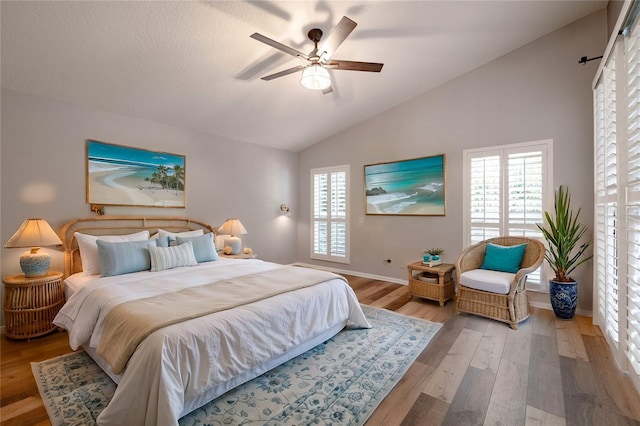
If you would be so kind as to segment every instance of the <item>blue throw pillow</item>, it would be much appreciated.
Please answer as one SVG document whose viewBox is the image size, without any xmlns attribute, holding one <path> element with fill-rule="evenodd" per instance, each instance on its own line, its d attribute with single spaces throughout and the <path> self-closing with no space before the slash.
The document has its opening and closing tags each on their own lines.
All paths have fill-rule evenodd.
<svg viewBox="0 0 640 426">
<path fill-rule="evenodd" d="M 183 237 L 177 236 L 176 238 L 178 245 L 180 245 L 190 241 L 193 245 L 193 250 L 198 263 L 214 261 L 218 260 L 218 256 L 213 239 L 213 233 L 208 233 L 201 236 L 193 237 Z"/>
<path fill-rule="evenodd" d="M 171 244 L 171 239 L 169 236 L 165 236 L 163 237 L 159 237 L 156 239 L 157 243 L 157 247 L 163 247 L 165 248 L 170 246 Z"/>
<path fill-rule="evenodd" d="M 513 246 L 504 246 L 488 243 L 486 249 L 484 262 L 480 269 L 485 269 L 513 273 L 517 273 L 520 267 L 527 243 Z"/>
<path fill-rule="evenodd" d="M 149 240 L 122 242 L 110 242 L 97 239 L 96 242 L 98 249 L 101 272 L 102 277 L 106 277 L 147 270 L 151 268 L 150 257 L 148 247 L 149 245 L 156 246 L 156 240 Z"/>
</svg>

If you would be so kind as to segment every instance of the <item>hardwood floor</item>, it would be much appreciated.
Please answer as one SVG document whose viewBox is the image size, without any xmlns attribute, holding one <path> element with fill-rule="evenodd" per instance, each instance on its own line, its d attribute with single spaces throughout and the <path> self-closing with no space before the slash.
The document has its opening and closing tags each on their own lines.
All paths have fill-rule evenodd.
<svg viewBox="0 0 640 426">
<path fill-rule="evenodd" d="M 533 308 L 531 317 L 513 331 L 505 324 L 469 315 L 455 315 L 453 300 L 441 308 L 436 302 L 407 298 L 407 286 L 352 276 L 347 276 L 361 303 L 392 310 L 406 315 L 444 323 L 443 327 L 410 368 L 406 375 L 374 412 L 367 425 L 607 425 L 640 425 L 640 397 L 626 377 L 618 371 L 598 327 L 592 326 L 590 318 L 577 317 L 572 321 L 557 321 L 551 311 Z M 47 359 L 70 352 L 66 333 L 60 332 L 26 342 L 2 339 L 0 418 L 3 425 L 50 425 L 28 363 Z"/>
</svg>

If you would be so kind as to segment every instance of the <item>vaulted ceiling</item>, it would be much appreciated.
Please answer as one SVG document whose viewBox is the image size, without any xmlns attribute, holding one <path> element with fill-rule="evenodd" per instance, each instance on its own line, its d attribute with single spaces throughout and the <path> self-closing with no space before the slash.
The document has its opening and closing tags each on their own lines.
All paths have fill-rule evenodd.
<svg viewBox="0 0 640 426">
<path fill-rule="evenodd" d="M 606 1 L 476 1 L 260 1 L 128 2 L 5 1 L 1 2 L 1 86 L 7 89 L 178 126 L 224 137 L 296 152 L 378 114 L 606 6 Z M 314 26 L 328 33 L 346 15 L 359 24 L 337 51 L 334 58 L 385 63 L 381 73 L 331 70 L 334 92 L 327 95 L 301 87 L 298 72 L 268 82 L 259 78 L 299 64 L 299 60 L 248 37 L 255 31 L 307 54 L 313 47 L 306 34 Z"/>
</svg>

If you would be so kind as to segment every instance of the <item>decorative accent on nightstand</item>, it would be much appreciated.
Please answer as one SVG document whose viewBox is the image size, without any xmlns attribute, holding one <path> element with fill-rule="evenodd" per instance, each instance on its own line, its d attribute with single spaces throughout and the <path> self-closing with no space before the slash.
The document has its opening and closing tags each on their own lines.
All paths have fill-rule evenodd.
<svg viewBox="0 0 640 426">
<path fill-rule="evenodd" d="M 62 279 L 62 273 L 52 271 L 41 277 L 29 278 L 21 274 L 5 277 L 3 280 L 5 287 L 4 309 L 6 330 L 7 337 L 17 339 L 28 339 L 47 334 L 58 328 L 51 322 L 65 302 Z"/>
</svg>

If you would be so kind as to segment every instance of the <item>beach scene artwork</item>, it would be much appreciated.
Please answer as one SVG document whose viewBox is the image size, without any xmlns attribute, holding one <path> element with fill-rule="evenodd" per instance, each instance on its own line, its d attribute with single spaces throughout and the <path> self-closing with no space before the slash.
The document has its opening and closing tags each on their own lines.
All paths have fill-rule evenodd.
<svg viewBox="0 0 640 426">
<path fill-rule="evenodd" d="M 444 154 L 440 155 L 371 165 L 365 165 L 365 184 L 366 214 L 377 215 L 445 215 Z"/>
<path fill-rule="evenodd" d="M 88 140 L 87 145 L 87 202 L 91 204 L 185 208 L 185 156 L 181 155 L 159 152 Z"/>
</svg>

